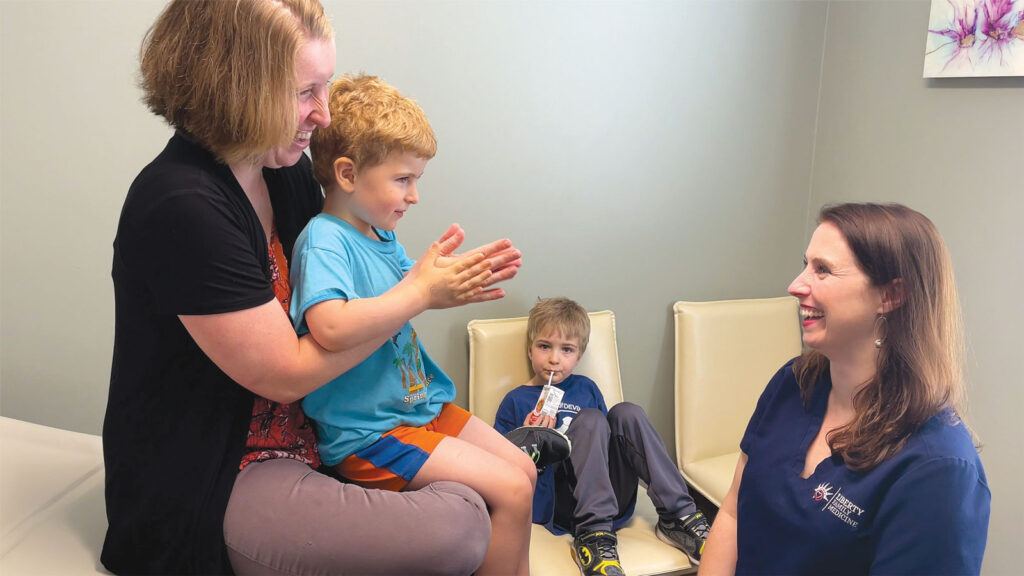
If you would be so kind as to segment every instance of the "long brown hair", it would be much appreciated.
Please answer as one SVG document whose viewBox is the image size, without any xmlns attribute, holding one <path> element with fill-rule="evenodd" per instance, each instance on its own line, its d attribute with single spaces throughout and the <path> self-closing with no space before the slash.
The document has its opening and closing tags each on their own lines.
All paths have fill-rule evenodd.
<svg viewBox="0 0 1024 576">
<path fill-rule="evenodd" d="M 146 105 L 174 127 L 190 134 L 225 163 L 255 159 L 273 147 L 285 144 L 293 138 L 297 122 L 297 110 L 295 57 L 305 41 L 333 39 L 333 32 L 318 0 L 174 0 L 167 6 L 147 33 L 140 54 L 140 81 Z"/>
<path fill-rule="evenodd" d="M 882 342 L 877 359 L 876 374 L 854 396 L 855 417 L 852 422 L 830 433 L 827 439 L 832 451 L 841 455 L 852 470 L 869 470 L 900 451 L 909 437 L 934 415 L 950 407 L 958 419 L 965 416 L 966 394 L 962 371 L 963 343 L 960 308 L 949 253 L 934 224 L 922 214 L 899 204 L 850 203 L 827 206 L 820 211 L 818 221 L 831 223 L 841 232 L 861 268 L 875 287 L 887 287 L 898 281 L 901 285 L 900 302 L 880 323 Z M 815 382 L 829 367 L 829 360 L 819 352 L 807 349 L 797 362 L 795 371 L 804 401 L 808 402 Z"/>
</svg>

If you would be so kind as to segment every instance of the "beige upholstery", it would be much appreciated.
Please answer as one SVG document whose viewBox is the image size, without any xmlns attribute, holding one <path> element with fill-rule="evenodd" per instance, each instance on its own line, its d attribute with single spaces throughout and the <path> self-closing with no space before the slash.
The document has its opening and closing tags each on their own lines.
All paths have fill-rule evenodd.
<svg viewBox="0 0 1024 576">
<path fill-rule="evenodd" d="M 472 320 L 468 325 L 470 348 L 469 387 L 469 410 L 485 421 L 492 423 L 498 407 L 507 392 L 529 380 L 533 375 L 527 355 L 526 334 L 527 317 L 485 320 Z M 604 311 L 589 314 L 591 322 L 591 335 L 587 348 L 574 373 L 588 376 L 598 385 L 609 407 L 623 401 L 613 312 Z"/>
<path fill-rule="evenodd" d="M 48 427 L 0 416 L 0 548 L 0 574 L 14 576 L 41 574 L 81 575 L 108 574 L 99 563 L 99 554 L 107 525 L 104 508 L 104 473 L 100 437 Z"/>
<path fill-rule="evenodd" d="M 526 352 L 526 330 L 527 318 L 473 320 L 468 325 L 470 345 L 469 398 L 470 410 L 483 420 L 492 424 L 498 405 L 508 391 L 526 382 L 532 375 Z M 626 573 L 632 576 L 679 574 L 694 571 L 684 553 L 659 541 L 653 532 L 657 517 L 652 503 L 641 487 L 634 516 L 628 524 L 618 531 L 620 561 Z M 614 318 L 611 311 L 590 313 L 591 333 L 589 344 L 575 372 L 589 377 L 597 383 L 609 407 L 623 401 Z M 555 536 L 539 525 L 533 525 L 531 544 L 531 576 L 564 576 L 579 573 L 570 553 L 572 540 L 569 535 Z"/>
<path fill-rule="evenodd" d="M 685 479 L 714 504 L 720 505 L 729 489 L 739 454 L 739 443 L 759 397 L 772 375 L 787 361 L 801 353 L 801 343 L 797 300 L 789 296 L 778 298 L 706 302 L 676 302 L 673 307 L 675 322 L 675 419 L 677 459 Z"/>
</svg>

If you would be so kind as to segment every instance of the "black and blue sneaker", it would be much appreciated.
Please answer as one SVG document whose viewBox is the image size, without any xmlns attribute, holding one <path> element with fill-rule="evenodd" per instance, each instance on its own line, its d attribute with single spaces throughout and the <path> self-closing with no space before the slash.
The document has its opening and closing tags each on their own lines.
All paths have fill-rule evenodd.
<svg viewBox="0 0 1024 576">
<path fill-rule="evenodd" d="M 518 447 L 532 459 L 539 470 L 549 465 L 560 462 L 568 457 L 571 451 L 571 443 L 567 436 L 557 430 L 541 426 L 523 426 L 506 433 L 504 437 Z"/>
</svg>

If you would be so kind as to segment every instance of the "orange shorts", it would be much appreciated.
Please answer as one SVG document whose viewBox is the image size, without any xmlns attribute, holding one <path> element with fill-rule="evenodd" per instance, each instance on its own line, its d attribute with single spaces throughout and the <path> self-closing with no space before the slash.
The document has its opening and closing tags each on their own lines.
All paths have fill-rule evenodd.
<svg viewBox="0 0 1024 576">
<path fill-rule="evenodd" d="M 376 442 L 344 459 L 333 468 L 341 475 L 362 487 L 401 491 L 415 476 L 443 438 L 459 436 L 472 414 L 452 403 L 446 403 L 437 417 L 425 425 L 417 427 L 399 426 L 386 433 Z"/>
</svg>

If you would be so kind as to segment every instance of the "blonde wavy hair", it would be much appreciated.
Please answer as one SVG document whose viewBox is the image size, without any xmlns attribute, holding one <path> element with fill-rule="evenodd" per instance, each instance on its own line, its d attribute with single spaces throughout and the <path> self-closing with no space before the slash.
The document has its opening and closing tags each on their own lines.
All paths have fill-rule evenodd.
<svg viewBox="0 0 1024 576">
<path fill-rule="evenodd" d="M 819 223 L 830 222 L 840 231 L 873 286 L 884 287 L 899 279 L 902 285 L 902 301 L 897 307 L 886 314 L 885 328 L 874 377 L 855 394 L 855 420 L 829 434 L 827 441 L 832 451 L 841 455 L 850 469 L 857 471 L 869 470 L 899 452 L 907 441 L 927 420 L 947 409 L 952 409 L 957 419 L 965 419 L 967 398 L 962 366 L 964 345 L 961 314 L 951 261 L 946 247 L 934 224 L 922 214 L 899 204 L 850 203 L 823 207 L 819 215 Z M 819 352 L 807 349 L 794 366 L 804 403 L 808 402 L 815 383 L 829 369 L 829 360 Z"/>
<path fill-rule="evenodd" d="M 547 330 L 553 328 L 559 331 L 564 338 L 576 338 L 579 342 L 579 354 L 581 358 L 588 345 L 591 327 L 588 313 L 581 305 L 570 299 L 562 297 L 541 299 L 530 311 L 527 326 L 527 350 L 531 349 L 536 337 Z"/>
<path fill-rule="evenodd" d="M 437 145 L 435 135 L 425 114 L 415 101 L 401 95 L 399 91 L 376 76 L 364 75 L 346 75 L 335 80 L 332 84 L 329 97 L 329 108 L 332 119 L 330 126 L 315 130 L 310 143 L 315 176 L 325 190 L 335 185 L 334 162 L 339 158 L 350 158 L 358 171 L 381 164 L 394 151 L 411 152 L 422 158 L 431 159 L 436 153 Z"/>
<path fill-rule="evenodd" d="M 305 41 L 333 39 L 333 31 L 318 0 L 172 0 L 145 35 L 140 54 L 140 81 L 146 106 L 175 128 L 188 133 L 223 162 L 254 161 L 268 150 L 286 144 L 294 137 L 298 120 L 296 54 Z"/>
</svg>

